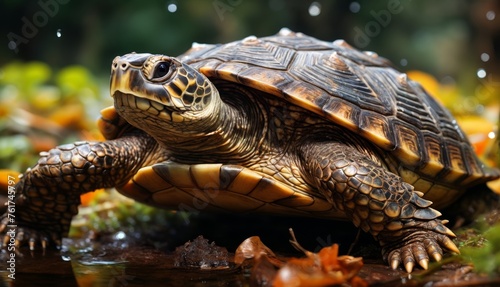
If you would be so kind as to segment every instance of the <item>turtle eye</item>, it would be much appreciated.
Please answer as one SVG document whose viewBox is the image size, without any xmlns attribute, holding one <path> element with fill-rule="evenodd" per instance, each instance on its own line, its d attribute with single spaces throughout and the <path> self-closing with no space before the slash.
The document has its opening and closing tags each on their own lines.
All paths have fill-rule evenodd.
<svg viewBox="0 0 500 287">
<path fill-rule="evenodd" d="M 153 75 L 152 80 L 162 80 L 165 76 L 169 74 L 170 70 L 170 63 L 166 62 L 160 62 L 160 63 L 156 65 Z"/>
</svg>

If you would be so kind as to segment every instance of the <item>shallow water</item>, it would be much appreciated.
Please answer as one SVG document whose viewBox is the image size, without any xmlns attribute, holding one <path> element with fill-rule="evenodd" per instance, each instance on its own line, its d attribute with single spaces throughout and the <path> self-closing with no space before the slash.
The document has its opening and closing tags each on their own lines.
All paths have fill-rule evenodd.
<svg viewBox="0 0 500 287">
<path fill-rule="evenodd" d="M 294 219 L 251 216 L 247 218 L 238 216 L 224 217 L 226 221 L 218 217 L 204 216 L 191 226 L 172 227 L 168 230 L 162 230 L 151 233 L 118 231 L 113 234 L 95 234 L 91 232 L 82 238 L 64 240 L 61 250 L 48 250 L 44 252 L 38 249 L 31 253 L 26 247 L 22 247 L 16 257 L 15 280 L 9 279 L 6 269 L 7 251 L 0 252 L 0 276 L 5 286 L 206 286 L 251 286 L 248 272 L 234 266 L 231 261 L 237 246 L 246 238 L 255 235 L 260 235 L 263 242 L 281 257 L 301 257 L 302 254 L 294 250 L 288 242 L 289 238 L 288 228 L 292 226 L 300 244 L 309 250 L 317 252 L 320 248 L 335 243 L 340 243 L 340 255 L 347 254 L 351 243 L 356 239 L 356 231 L 350 223 L 323 221 L 315 219 Z M 362 235 L 352 249 L 351 256 L 363 256 L 364 265 L 358 275 L 372 286 L 500 286 L 500 278 L 476 275 L 469 266 L 463 266 L 457 263 L 450 263 L 440 267 L 430 264 L 430 271 L 425 272 L 417 268 L 411 276 L 401 270 L 393 271 L 381 261 L 379 249 L 371 237 L 367 235 Z M 175 267 L 175 248 L 183 245 L 186 241 L 195 239 L 199 234 L 225 248 L 229 251 L 229 267 L 221 270 L 207 270 Z"/>
<path fill-rule="evenodd" d="M 128 247 L 121 249 L 113 249 L 106 246 L 98 247 L 91 252 L 75 253 L 68 255 L 66 251 L 48 250 L 44 253 L 40 250 L 31 253 L 27 248 L 22 248 L 16 263 L 15 281 L 7 278 L 8 272 L 1 270 L 0 275 L 6 286 L 249 286 L 249 276 L 244 271 L 231 265 L 228 269 L 218 270 L 208 270 L 177 268 L 174 265 L 174 256 L 172 252 L 165 252 L 149 247 Z M 420 269 L 410 276 L 404 272 L 391 270 L 380 261 L 368 259 L 358 275 L 373 286 L 498 286 L 500 278 L 490 278 L 472 273 L 470 267 L 454 263 L 445 265 L 439 270 L 428 275 Z"/>
</svg>

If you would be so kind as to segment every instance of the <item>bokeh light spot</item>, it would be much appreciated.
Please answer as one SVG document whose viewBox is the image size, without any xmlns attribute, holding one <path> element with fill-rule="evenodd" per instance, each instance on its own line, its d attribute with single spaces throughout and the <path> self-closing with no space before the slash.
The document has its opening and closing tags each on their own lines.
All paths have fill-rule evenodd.
<svg viewBox="0 0 500 287">
<path fill-rule="evenodd" d="M 481 68 L 482 69 L 478 69 L 477 73 L 477 77 L 483 79 L 481 78 L 485 78 L 487 74 L 485 70 Z"/>
<path fill-rule="evenodd" d="M 309 7 L 308 11 L 310 15 L 314 17 L 314 16 L 318 16 L 321 12 L 321 4 L 317 2 L 313 2 Z"/>
<path fill-rule="evenodd" d="M 497 14 L 493 11 L 488 11 L 486 14 L 486 18 L 491 21 L 495 19 L 496 15 Z"/>
<path fill-rule="evenodd" d="M 359 3 L 354 1 L 350 3 L 349 10 L 353 13 L 358 13 L 360 11 L 360 7 L 361 8 Z"/>
<path fill-rule="evenodd" d="M 489 61 L 490 57 L 488 53 L 483 52 L 480 57 L 483 62 L 485 62 Z"/>
</svg>

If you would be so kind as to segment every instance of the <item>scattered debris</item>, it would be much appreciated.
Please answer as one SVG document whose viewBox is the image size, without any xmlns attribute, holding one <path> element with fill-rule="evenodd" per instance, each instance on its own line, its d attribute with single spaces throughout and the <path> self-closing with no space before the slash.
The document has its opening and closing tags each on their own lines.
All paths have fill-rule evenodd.
<svg viewBox="0 0 500 287">
<path fill-rule="evenodd" d="M 192 241 L 188 241 L 182 246 L 177 247 L 174 252 L 174 266 L 186 268 L 198 268 L 206 270 L 221 269 L 229 268 L 229 258 L 227 248 L 216 246 L 214 241 L 211 243 L 201 235 Z"/>
</svg>

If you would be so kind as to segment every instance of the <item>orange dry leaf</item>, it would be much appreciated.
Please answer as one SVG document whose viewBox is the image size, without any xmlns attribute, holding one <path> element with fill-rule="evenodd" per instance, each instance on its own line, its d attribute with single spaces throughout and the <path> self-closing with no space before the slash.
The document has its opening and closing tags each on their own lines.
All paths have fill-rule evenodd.
<svg viewBox="0 0 500 287">
<path fill-rule="evenodd" d="M 264 256 L 278 260 L 280 262 L 276 257 L 272 250 L 262 243 L 260 237 L 256 236 L 252 236 L 243 241 L 238 247 L 235 253 L 235 257 L 234 262 L 239 265 L 243 263 L 246 259 L 255 259 L 257 260 Z"/>
<path fill-rule="evenodd" d="M 349 283 L 353 286 L 363 287 L 368 284 L 356 275 L 363 265 L 362 258 L 357 258 L 350 256 L 338 256 L 338 244 L 321 249 L 319 253 L 314 253 L 306 250 L 299 245 L 292 230 L 290 230 L 292 237 L 291 244 L 300 251 L 304 252 L 306 258 L 292 258 L 284 262 L 278 259 L 272 251 L 261 242 L 260 238 L 256 236 L 246 239 L 237 249 L 235 253 L 235 264 L 241 264 L 248 260 L 253 260 L 253 266 L 251 276 L 251 282 L 258 286 L 291 287 L 312 287 L 329 286 L 338 284 Z"/>
<path fill-rule="evenodd" d="M 271 286 L 273 280 L 279 267 L 283 266 L 284 262 L 278 259 L 272 251 L 271 249 L 264 245 L 258 236 L 252 236 L 243 241 L 238 247 L 235 253 L 235 257 L 234 262 L 239 265 L 241 265 L 247 261 L 251 261 L 253 265 L 250 278 L 251 286 Z"/>
<path fill-rule="evenodd" d="M 290 259 L 278 272 L 273 285 L 275 287 L 288 287 L 303 286 L 312 287 L 329 286 L 348 282 L 353 286 L 367 286 L 367 283 L 356 275 L 363 265 L 362 258 L 349 256 L 338 256 L 338 245 L 335 244 L 329 247 L 322 248 L 317 254 L 306 250 L 299 245 L 292 230 L 290 230 L 292 237 L 291 244 L 297 249 L 305 253 L 307 257 L 299 259 L 295 258 Z"/>
</svg>

